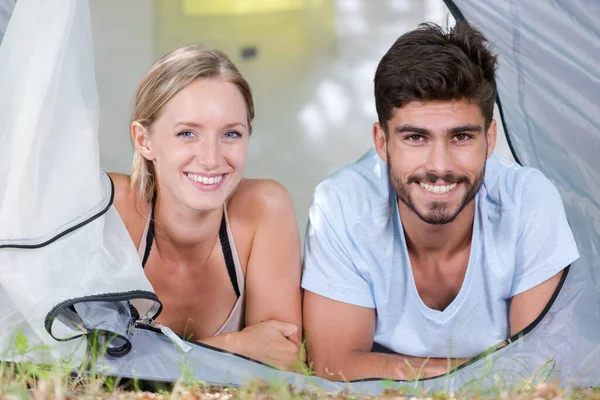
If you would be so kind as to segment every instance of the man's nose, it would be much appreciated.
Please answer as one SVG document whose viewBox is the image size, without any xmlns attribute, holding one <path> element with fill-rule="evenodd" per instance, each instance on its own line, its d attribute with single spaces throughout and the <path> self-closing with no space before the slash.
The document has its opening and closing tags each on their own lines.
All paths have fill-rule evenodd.
<svg viewBox="0 0 600 400">
<path fill-rule="evenodd" d="M 440 177 L 452 172 L 453 168 L 453 164 L 452 155 L 448 147 L 447 143 L 441 141 L 432 144 L 430 151 L 428 152 L 425 167 L 428 173 L 432 173 Z"/>
</svg>

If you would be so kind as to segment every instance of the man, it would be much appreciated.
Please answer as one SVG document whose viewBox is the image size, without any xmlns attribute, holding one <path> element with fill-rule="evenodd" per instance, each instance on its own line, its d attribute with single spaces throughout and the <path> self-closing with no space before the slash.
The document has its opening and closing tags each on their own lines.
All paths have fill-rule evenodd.
<svg viewBox="0 0 600 400">
<path fill-rule="evenodd" d="M 505 162 L 493 154 L 497 127 L 492 115 L 497 90 L 495 81 L 496 57 L 486 46 L 486 41 L 479 31 L 461 22 L 448 31 L 429 23 L 401 36 L 382 59 L 375 74 L 375 96 L 378 119 L 373 128 L 374 147 L 355 163 L 340 170 L 317 186 L 311 208 L 305 245 L 304 288 L 304 322 L 309 359 L 316 373 L 331 380 L 346 380 L 377 377 L 401 380 L 436 376 L 523 330 L 538 317 L 559 285 L 563 269 L 579 257 L 558 190 L 540 171 Z M 372 352 L 373 346 L 386 351 Z"/>
</svg>

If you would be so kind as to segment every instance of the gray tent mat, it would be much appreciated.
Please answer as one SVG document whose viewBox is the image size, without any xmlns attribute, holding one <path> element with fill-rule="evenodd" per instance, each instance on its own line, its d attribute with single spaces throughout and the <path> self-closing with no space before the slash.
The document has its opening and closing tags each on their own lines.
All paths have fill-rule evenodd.
<svg viewBox="0 0 600 400">
<path fill-rule="evenodd" d="M 173 382 L 186 371 L 197 379 L 213 385 L 238 387 L 250 383 L 254 378 L 275 382 L 287 382 L 299 389 L 316 387 L 331 391 L 340 391 L 349 388 L 358 393 L 379 394 L 385 389 L 400 388 L 417 392 L 423 390 L 442 390 L 456 392 L 461 388 L 478 391 L 512 387 L 529 381 L 557 379 L 562 387 L 583 387 L 597 385 L 600 380 L 600 317 L 587 305 L 597 299 L 597 294 L 589 283 L 589 266 L 582 262 L 576 262 L 570 268 L 557 294 L 543 316 L 530 327 L 526 328 L 522 336 L 487 351 L 478 359 L 445 376 L 409 382 L 396 382 L 380 379 L 355 381 L 348 383 L 327 381 L 323 379 L 277 370 L 250 359 L 189 341 L 192 349 L 185 354 L 163 334 L 141 328 L 137 328 L 132 339 L 133 351 L 121 358 L 105 357 L 100 364 L 105 374 L 156 381 Z"/>
</svg>

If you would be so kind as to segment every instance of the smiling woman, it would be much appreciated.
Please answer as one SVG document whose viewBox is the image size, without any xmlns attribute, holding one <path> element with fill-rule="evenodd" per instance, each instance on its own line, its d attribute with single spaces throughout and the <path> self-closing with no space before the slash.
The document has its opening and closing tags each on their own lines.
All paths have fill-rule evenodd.
<svg viewBox="0 0 600 400">
<path fill-rule="evenodd" d="M 248 84 L 224 52 L 190 45 L 167 54 L 152 67 L 139 85 L 131 125 L 131 134 L 134 145 L 134 157 L 131 176 L 110 174 L 116 186 L 115 205 L 138 249 L 146 275 L 163 304 L 164 310 L 156 322 L 171 329 L 180 335 L 256 359 L 279 368 L 290 369 L 298 359 L 301 328 L 300 293 L 300 242 L 292 202 L 286 190 L 277 182 L 270 180 L 243 179 L 243 174 L 254 115 L 252 92 Z"/>
</svg>

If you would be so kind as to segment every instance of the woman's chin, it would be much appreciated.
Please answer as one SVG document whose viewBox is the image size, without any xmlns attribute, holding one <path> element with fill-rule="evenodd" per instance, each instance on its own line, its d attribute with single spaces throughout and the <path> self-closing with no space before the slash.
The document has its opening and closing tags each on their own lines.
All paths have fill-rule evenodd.
<svg viewBox="0 0 600 400">
<path fill-rule="evenodd" d="M 225 202 L 225 198 L 221 199 L 211 199 L 209 202 L 208 199 L 201 201 L 192 201 L 188 202 L 188 208 L 198 212 L 209 212 L 217 210 L 221 208 Z"/>
</svg>

